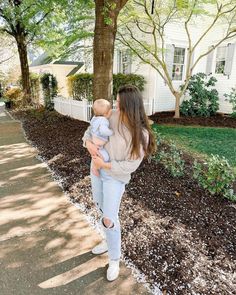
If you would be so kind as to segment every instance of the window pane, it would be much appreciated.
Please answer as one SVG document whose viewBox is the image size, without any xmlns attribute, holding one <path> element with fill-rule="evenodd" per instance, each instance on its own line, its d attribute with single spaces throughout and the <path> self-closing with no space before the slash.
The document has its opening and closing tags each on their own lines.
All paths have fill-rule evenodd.
<svg viewBox="0 0 236 295">
<path fill-rule="evenodd" d="M 184 55 L 180 55 L 178 56 L 174 56 L 174 63 L 183 64 L 184 62 Z"/>
<path fill-rule="evenodd" d="M 226 54 L 226 46 L 222 47 L 218 47 L 217 49 L 216 58 L 218 60 L 225 60 Z"/>
<path fill-rule="evenodd" d="M 180 49 L 179 47 L 175 47 L 175 51 L 174 54 L 176 55 L 180 55 L 181 54 Z"/>
<path fill-rule="evenodd" d="M 183 48 L 175 47 L 174 56 L 174 63 L 177 63 L 184 64 L 185 52 L 185 48 Z"/>
<path fill-rule="evenodd" d="M 176 65 L 173 65 L 172 78 L 174 80 L 182 80 L 183 72 L 183 65 L 178 64 L 174 64 Z"/>
<path fill-rule="evenodd" d="M 225 61 L 217 61 L 216 64 L 215 73 L 222 74 L 224 73 L 225 63 Z"/>
</svg>

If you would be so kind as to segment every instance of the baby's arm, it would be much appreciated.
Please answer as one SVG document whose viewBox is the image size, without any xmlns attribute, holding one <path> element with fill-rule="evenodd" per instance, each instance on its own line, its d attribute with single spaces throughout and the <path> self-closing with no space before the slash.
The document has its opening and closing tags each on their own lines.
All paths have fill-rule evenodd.
<svg viewBox="0 0 236 295">
<path fill-rule="evenodd" d="M 99 128 L 99 130 L 102 136 L 110 136 L 114 133 L 113 132 L 109 127 L 109 121 L 107 120 L 103 120 Z"/>
</svg>

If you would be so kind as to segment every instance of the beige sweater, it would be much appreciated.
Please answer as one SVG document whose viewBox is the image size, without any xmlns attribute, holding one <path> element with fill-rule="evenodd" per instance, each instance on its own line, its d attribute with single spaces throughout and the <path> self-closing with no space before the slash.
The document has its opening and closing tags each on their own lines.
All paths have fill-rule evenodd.
<svg viewBox="0 0 236 295">
<path fill-rule="evenodd" d="M 131 135 L 129 131 L 122 123 L 119 132 L 118 127 L 119 113 L 114 110 L 109 120 L 110 124 L 109 128 L 110 127 L 113 131 L 113 135 L 109 136 L 109 140 L 104 147 L 107 151 L 110 157 L 111 166 L 111 170 L 106 170 L 109 175 L 116 179 L 125 183 L 129 182 L 131 177 L 131 173 L 135 171 L 139 166 L 142 161 L 144 156 L 143 150 L 141 147 L 141 157 L 137 159 L 130 159 Z M 86 147 L 85 144 L 86 140 L 91 139 L 90 128 L 89 126 L 82 139 L 83 141 L 83 146 Z M 144 131 L 146 139 L 148 143 L 148 132 Z"/>
</svg>

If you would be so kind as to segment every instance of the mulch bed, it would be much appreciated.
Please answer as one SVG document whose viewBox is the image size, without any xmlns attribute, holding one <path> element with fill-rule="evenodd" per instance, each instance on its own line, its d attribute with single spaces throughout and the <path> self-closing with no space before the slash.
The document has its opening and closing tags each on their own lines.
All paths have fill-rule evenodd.
<svg viewBox="0 0 236 295">
<path fill-rule="evenodd" d="M 221 127 L 236 128 L 236 119 L 222 114 L 216 114 L 215 116 L 209 117 L 185 117 L 181 116 L 179 119 L 173 118 L 174 114 L 174 112 L 157 112 L 151 116 L 150 115 L 150 119 L 157 123 L 162 124 L 168 124 L 189 125 L 195 125 L 213 127 Z"/>
<path fill-rule="evenodd" d="M 211 196 L 197 185 L 191 177 L 191 167 L 193 159 L 189 155 L 185 155 L 187 163 L 184 177 L 174 178 L 159 164 L 154 161 L 149 162 L 145 160 L 133 176 L 127 188 L 123 198 L 120 213 L 122 228 L 122 248 L 125 257 L 132 261 L 137 268 L 146 275 L 147 280 L 153 286 L 158 285 L 165 294 L 235 294 L 236 286 L 235 270 L 236 254 L 236 204 L 224 199 Z M 60 115 L 55 112 L 28 112 L 14 113 L 23 123 L 23 127 L 29 140 L 38 148 L 40 154 L 47 162 L 49 166 L 62 181 L 63 189 L 68 193 L 72 200 L 84 206 L 87 212 L 97 217 L 91 196 L 89 172 L 90 158 L 88 152 L 82 146 L 81 137 L 89 124 Z"/>
</svg>

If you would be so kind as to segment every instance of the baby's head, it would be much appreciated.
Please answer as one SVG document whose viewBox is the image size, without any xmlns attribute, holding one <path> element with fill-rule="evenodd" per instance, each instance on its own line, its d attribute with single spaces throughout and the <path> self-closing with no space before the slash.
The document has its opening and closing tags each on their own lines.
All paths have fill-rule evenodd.
<svg viewBox="0 0 236 295">
<path fill-rule="evenodd" d="M 95 116 L 106 116 L 109 112 L 111 109 L 111 105 L 108 100 L 102 99 L 98 99 L 94 101 L 93 105 L 93 109 Z"/>
</svg>

